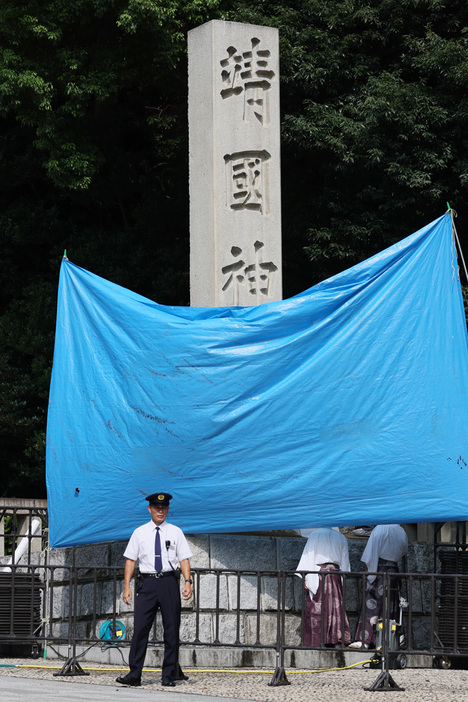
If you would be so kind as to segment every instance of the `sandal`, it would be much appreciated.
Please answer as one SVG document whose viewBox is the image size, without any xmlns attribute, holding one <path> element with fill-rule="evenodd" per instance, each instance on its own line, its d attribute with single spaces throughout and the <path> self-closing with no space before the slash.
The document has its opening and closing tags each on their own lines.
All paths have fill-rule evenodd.
<svg viewBox="0 0 468 702">
<path fill-rule="evenodd" d="M 349 644 L 349 648 L 360 649 L 368 649 L 368 644 L 364 643 L 360 641 L 355 641 Z"/>
</svg>

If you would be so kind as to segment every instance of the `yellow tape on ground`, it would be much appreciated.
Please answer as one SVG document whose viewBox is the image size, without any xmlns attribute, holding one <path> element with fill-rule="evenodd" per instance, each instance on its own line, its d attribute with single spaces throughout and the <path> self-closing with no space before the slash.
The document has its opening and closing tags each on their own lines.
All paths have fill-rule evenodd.
<svg viewBox="0 0 468 702">
<path fill-rule="evenodd" d="M 274 674 L 275 670 L 269 670 L 219 669 L 184 669 L 184 673 L 203 673 L 244 674 Z M 287 674 L 304 674 L 346 670 L 372 661 L 366 660 L 348 666 L 314 670 L 286 670 Z M 83 670 L 88 671 L 115 672 L 128 671 L 128 667 L 122 668 L 82 667 Z M 64 666 L 52 666 L 25 664 L 18 664 L 13 667 L 24 668 L 53 669 L 60 669 Z M 145 668 L 143 672 L 161 672 L 161 668 L 156 669 L 152 668 Z"/>
</svg>

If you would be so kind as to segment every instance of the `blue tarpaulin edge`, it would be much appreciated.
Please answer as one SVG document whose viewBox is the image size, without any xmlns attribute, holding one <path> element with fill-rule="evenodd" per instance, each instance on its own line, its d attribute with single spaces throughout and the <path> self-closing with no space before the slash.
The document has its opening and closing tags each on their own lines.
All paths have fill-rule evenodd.
<svg viewBox="0 0 468 702">
<path fill-rule="evenodd" d="M 172 492 L 171 519 L 188 533 L 260 531 L 314 526 L 466 520 L 468 516 L 468 345 L 465 319 L 450 217 L 448 213 L 388 249 L 290 299 L 247 308 L 199 308 L 162 306 L 64 260 L 60 272 L 55 346 L 48 415 L 46 472 L 52 548 L 123 539 L 148 518 L 144 496 L 157 491 Z"/>
</svg>

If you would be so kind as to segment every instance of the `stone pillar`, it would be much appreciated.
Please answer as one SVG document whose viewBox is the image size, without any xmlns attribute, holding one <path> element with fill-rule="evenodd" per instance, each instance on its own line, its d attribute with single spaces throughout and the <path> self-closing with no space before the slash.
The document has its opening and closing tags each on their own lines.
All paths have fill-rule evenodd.
<svg viewBox="0 0 468 702">
<path fill-rule="evenodd" d="M 281 242 L 279 74 L 278 30 L 274 28 L 214 20 L 188 32 L 189 80 L 190 258 L 191 306 L 247 306 L 282 299 Z"/>
</svg>

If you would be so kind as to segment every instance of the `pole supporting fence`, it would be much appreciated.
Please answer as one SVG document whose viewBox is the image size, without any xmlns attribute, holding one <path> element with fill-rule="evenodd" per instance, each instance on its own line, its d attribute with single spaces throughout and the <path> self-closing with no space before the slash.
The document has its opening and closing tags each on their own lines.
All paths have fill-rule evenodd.
<svg viewBox="0 0 468 702">
<path fill-rule="evenodd" d="M 291 684 L 288 680 L 286 675 L 284 663 L 285 643 L 285 573 L 279 571 L 277 581 L 278 605 L 277 612 L 277 635 L 276 658 L 276 664 L 275 671 L 271 680 L 268 686 L 286 686 Z"/>
<path fill-rule="evenodd" d="M 391 609 L 391 575 L 388 573 L 383 573 L 383 605 L 382 609 L 384 614 L 382 629 L 382 646 L 380 655 L 381 665 L 381 671 L 377 679 L 368 687 L 363 688 L 368 691 L 404 691 L 404 688 L 400 687 L 395 681 L 389 671 L 390 657 L 390 643 L 389 639 L 390 635 Z"/>
<path fill-rule="evenodd" d="M 76 648 L 77 642 L 74 633 L 76 631 L 77 615 L 78 572 L 75 566 L 72 571 L 70 581 L 69 610 L 69 643 L 68 647 L 69 653 L 68 657 L 60 671 L 53 675 L 57 677 L 74 676 L 89 676 L 88 672 L 84 671 L 77 659 Z M 74 562 L 75 560 L 75 552 L 74 554 Z"/>
</svg>

